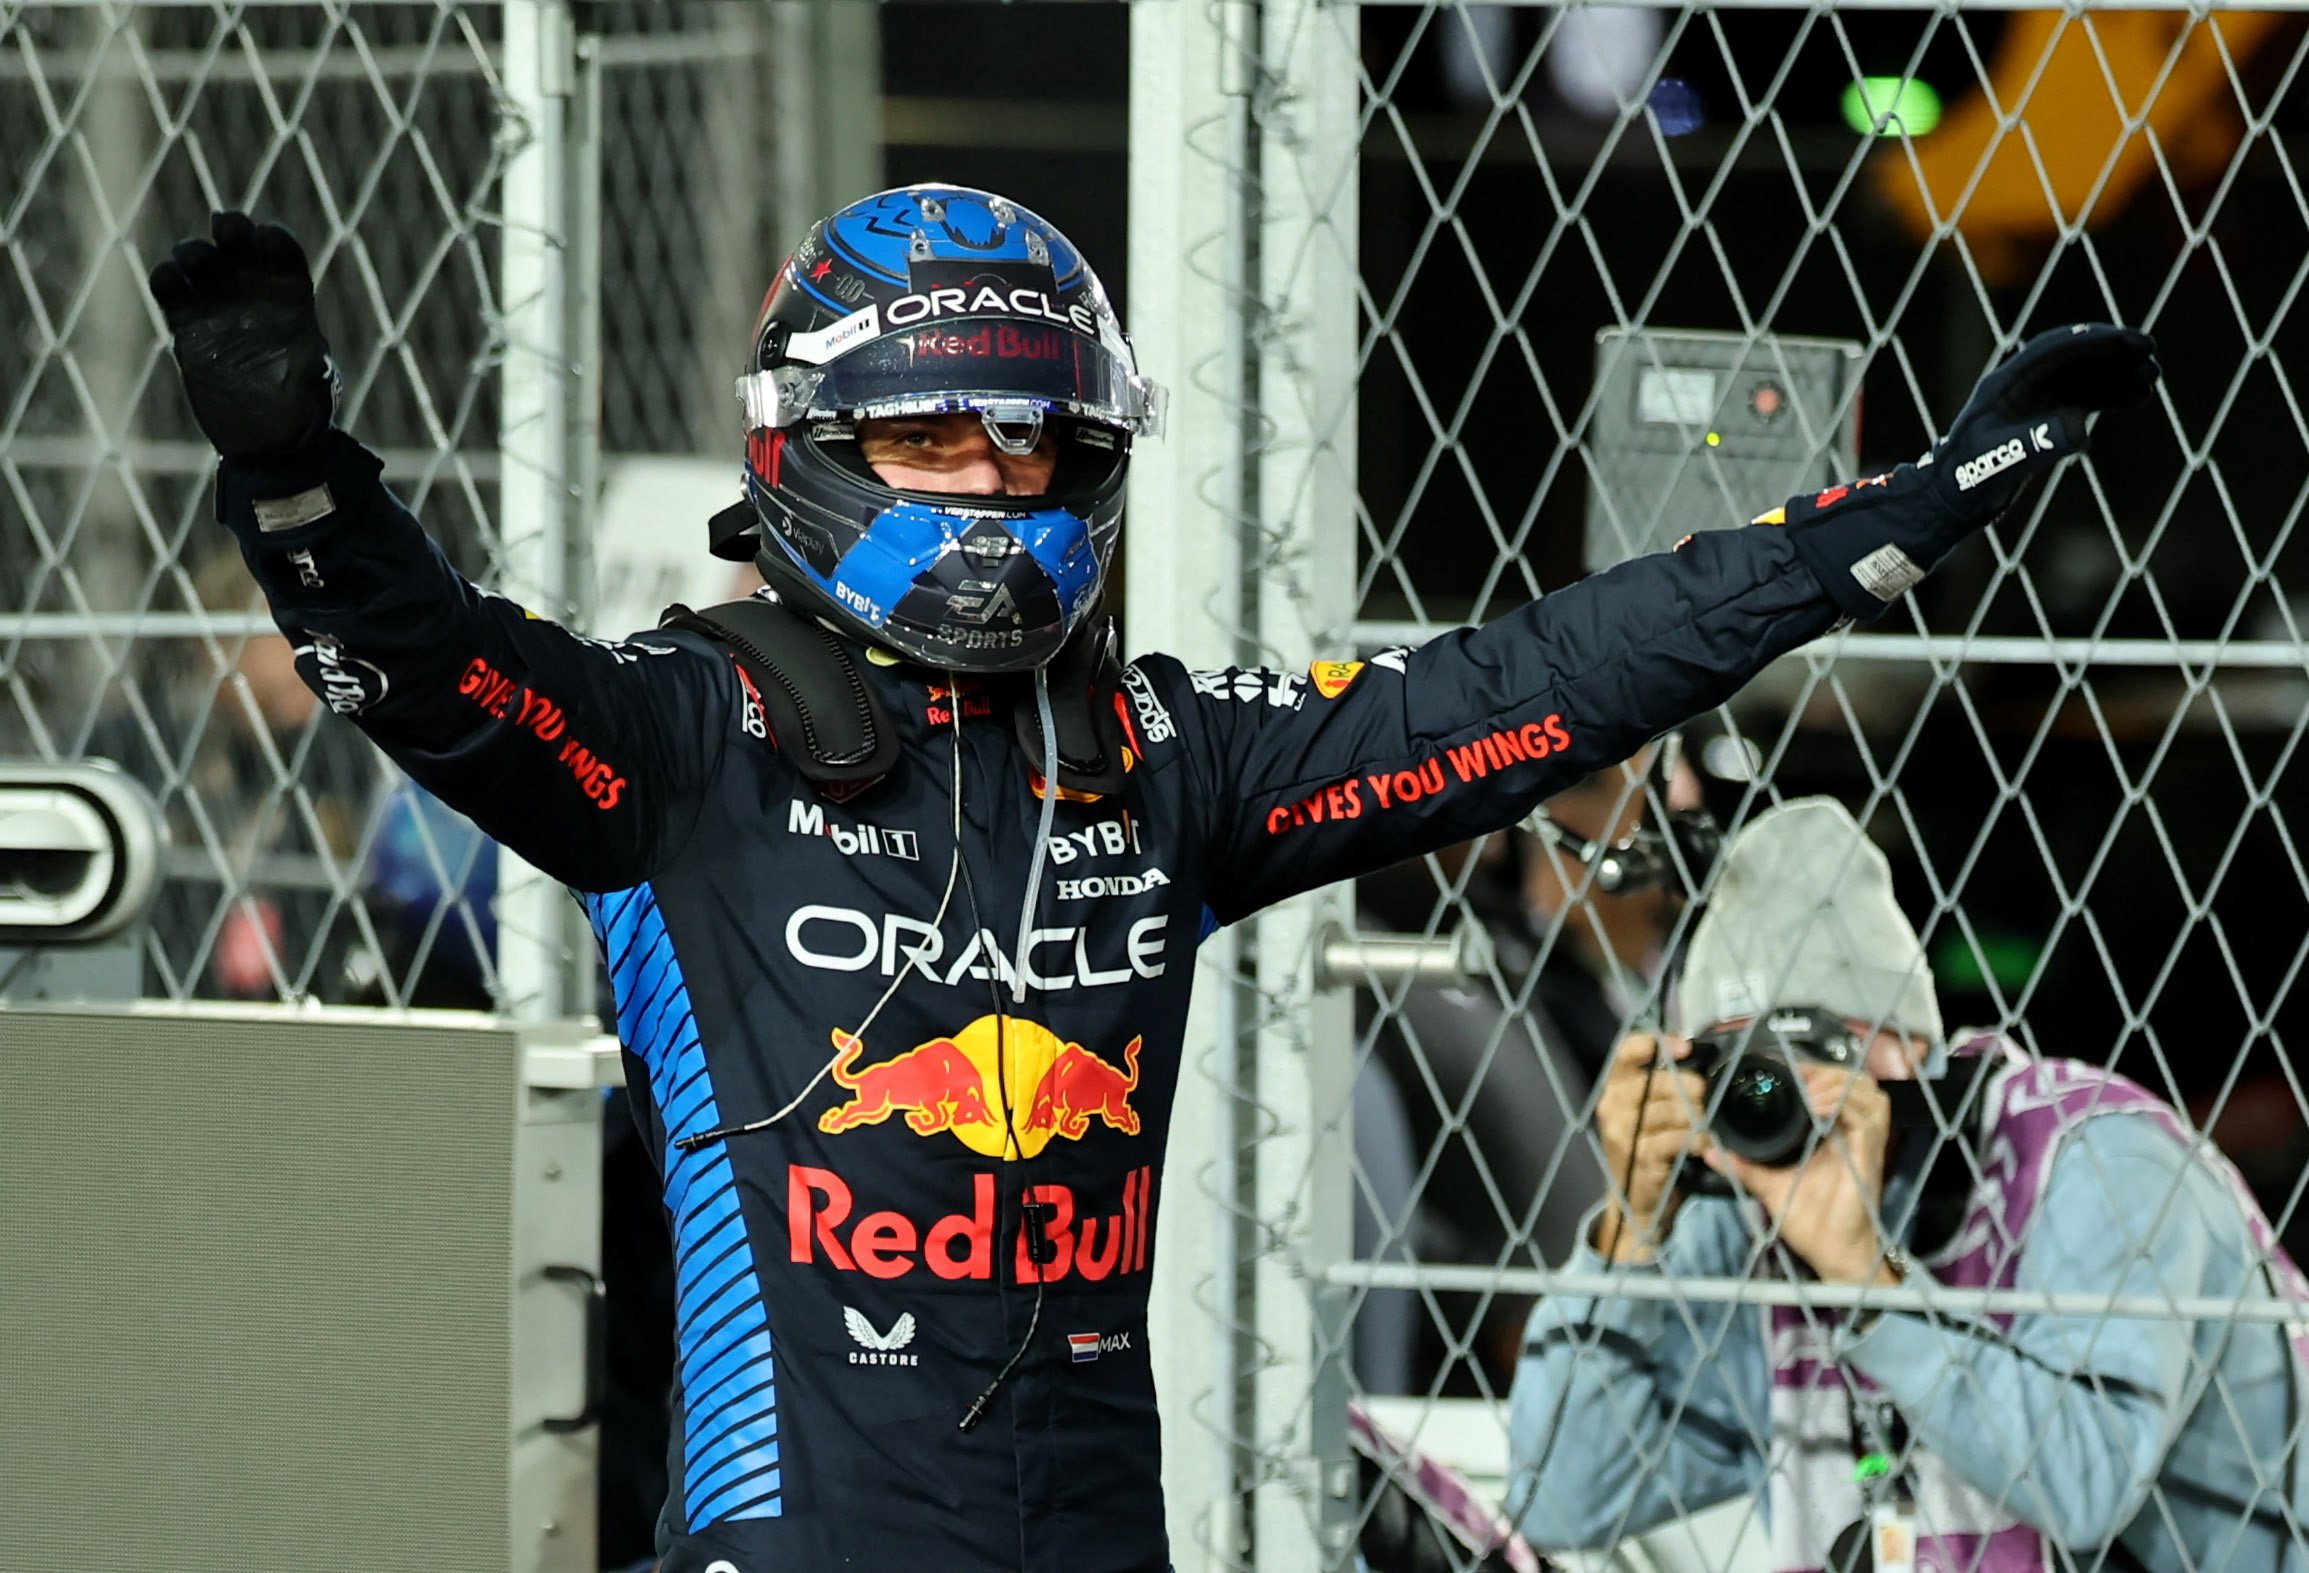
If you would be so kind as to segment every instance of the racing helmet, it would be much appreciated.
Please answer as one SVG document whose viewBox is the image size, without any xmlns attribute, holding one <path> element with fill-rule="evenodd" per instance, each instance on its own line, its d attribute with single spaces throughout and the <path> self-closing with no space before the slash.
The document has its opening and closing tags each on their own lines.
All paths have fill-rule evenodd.
<svg viewBox="0 0 2309 1573">
<path fill-rule="evenodd" d="M 1066 237 L 1040 216 L 992 193 L 957 186 L 915 185 L 874 194 L 817 223 L 781 270 L 764 303 L 738 393 L 746 415 L 745 473 L 751 527 L 714 543 L 720 555 L 753 561 L 780 599 L 911 661 L 977 673 L 1030 670 L 1047 664 L 1096 608 L 1119 534 L 1125 476 L 1133 439 L 1160 430 L 1163 390 L 1142 376 L 1101 283 Z M 1040 497 L 901 490 L 881 481 L 861 454 L 859 423 L 879 416 L 976 414 L 997 449 L 1018 456 L 1049 443 L 1055 470 Z"/>
</svg>

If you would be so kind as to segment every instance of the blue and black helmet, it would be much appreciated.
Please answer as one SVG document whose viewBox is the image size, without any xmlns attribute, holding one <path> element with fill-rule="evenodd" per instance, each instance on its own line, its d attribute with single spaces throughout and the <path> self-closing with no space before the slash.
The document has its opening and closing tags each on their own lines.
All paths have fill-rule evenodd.
<svg viewBox="0 0 2309 1573">
<path fill-rule="evenodd" d="M 737 384 L 746 419 L 746 483 L 759 528 L 716 549 L 751 556 L 779 597 L 913 661 L 942 668 L 989 672 L 1033 669 L 1047 663 L 1097 606 L 1118 535 L 1131 442 L 1160 428 L 1162 391 L 1142 376 L 1101 284 L 1070 241 L 1043 218 L 999 196 L 968 188 L 921 184 L 864 198 L 814 226 L 773 283 L 755 332 L 750 370 Z M 975 412 L 998 448 L 1017 455 L 1051 441 L 1056 465 L 1045 495 L 1028 497 L 907 491 L 884 484 L 862 458 L 857 423 L 874 417 Z"/>
</svg>

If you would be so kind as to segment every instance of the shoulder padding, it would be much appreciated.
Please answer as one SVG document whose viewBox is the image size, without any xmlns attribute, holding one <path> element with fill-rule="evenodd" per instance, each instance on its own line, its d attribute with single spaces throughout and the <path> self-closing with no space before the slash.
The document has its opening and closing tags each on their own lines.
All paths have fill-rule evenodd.
<svg viewBox="0 0 2309 1573">
<path fill-rule="evenodd" d="M 849 643 L 815 621 L 774 600 L 753 597 L 698 611 L 676 604 L 661 617 L 659 627 L 694 631 L 727 647 L 755 686 L 773 736 L 800 772 L 821 787 L 861 789 L 896 766 L 899 734 Z M 1057 770 L 1048 769 L 1031 676 L 1019 675 L 989 684 L 990 693 L 1010 707 L 1013 730 L 1030 761 L 1069 790 L 1102 795 L 1121 792 L 1130 763 L 1117 705 L 1120 671 L 1111 621 L 1098 619 L 1078 633 L 1044 672 L 1050 695 Z"/>
<path fill-rule="evenodd" d="M 820 783 L 861 784 L 880 778 L 892 769 L 898 757 L 898 737 L 844 642 L 818 624 L 775 601 L 749 598 L 698 611 L 676 604 L 660 618 L 660 627 L 695 631 L 727 647 L 754 683 L 774 737 L 803 776 Z"/>
</svg>

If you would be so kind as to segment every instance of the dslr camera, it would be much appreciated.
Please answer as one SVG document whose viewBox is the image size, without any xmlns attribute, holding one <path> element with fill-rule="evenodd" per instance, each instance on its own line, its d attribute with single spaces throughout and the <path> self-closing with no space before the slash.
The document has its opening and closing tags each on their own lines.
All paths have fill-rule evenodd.
<svg viewBox="0 0 2309 1573">
<path fill-rule="evenodd" d="M 1767 1011 L 1738 1029 L 1693 1038 L 1691 1053 L 1678 1068 L 1701 1075 L 1707 1088 L 1701 1113 L 1707 1134 L 1722 1148 L 1758 1164 L 1780 1168 L 1800 1159 L 1814 1137 L 1815 1123 L 1798 1067 L 1810 1062 L 1857 1073 L 1864 1067 L 1867 1041 L 1834 1012 L 1819 1006 L 1790 1006 Z M 1730 1184 L 1695 1162 L 1684 1167 L 1686 1190 L 1726 1191 Z"/>
</svg>

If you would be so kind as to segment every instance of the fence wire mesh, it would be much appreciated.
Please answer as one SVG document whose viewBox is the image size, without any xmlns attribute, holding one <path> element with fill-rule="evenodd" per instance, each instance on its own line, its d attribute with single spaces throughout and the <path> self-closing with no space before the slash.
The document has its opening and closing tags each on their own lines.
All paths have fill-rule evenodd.
<svg viewBox="0 0 2309 1573">
<path fill-rule="evenodd" d="M 159 323 L 141 288 L 145 269 L 219 208 L 256 207 L 297 229 L 312 252 L 353 419 L 375 435 L 453 544 L 478 565 L 488 531 L 494 408 L 489 379 L 491 294 L 484 217 L 502 161 L 485 14 L 407 5 L 353 18 L 314 12 L 13 7 L 0 21 L 8 45 L 8 289 L 0 297 L 12 352 L 0 440 L 9 487 L 0 523 L 0 576 L 10 608 L 0 752 L 109 758 L 153 788 L 173 833 L 165 886 L 149 940 L 147 988 L 168 996 L 337 994 L 347 965 L 384 955 L 386 931 L 365 892 L 392 793 L 371 749 L 305 691 L 236 559 L 204 518 L 211 457 L 174 390 Z M 440 891 L 458 892 L 477 849 L 420 834 L 420 868 Z"/>
<path fill-rule="evenodd" d="M 179 238 L 205 232 L 211 211 L 239 207 L 290 226 L 311 252 L 323 316 L 346 381 L 342 412 L 461 568 L 487 586 L 504 582 L 500 397 L 510 309 L 501 279 L 507 163 L 544 133 L 505 75 L 506 13 L 498 4 L 33 5 L 0 3 L 0 343 L 0 601 L 0 757 L 111 759 L 154 792 L 171 835 L 141 981 L 148 995 L 487 1005 L 504 998 L 496 969 L 495 851 L 461 819 L 417 792 L 305 688 L 229 543 L 205 518 L 212 458 L 178 392 L 142 275 Z M 770 249 L 768 195 L 737 151 L 766 137 L 779 97 L 766 89 L 769 12 L 689 3 L 594 5 L 583 17 L 600 71 L 600 256 L 600 368 L 563 348 L 553 363 L 597 393 L 594 445 L 622 455 L 721 453 L 727 434 L 713 397 Z M 556 613 L 584 621 L 594 587 L 579 580 Z"/>
<path fill-rule="evenodd" d="M 1237 28 L 1225 91 L 1250 120 L 1233 165 L 1262 254 L 1249 260 L 1247 451 L 1315 481 L 1232 493 L 1245 534 L 1238 640 L 1281 668 L 1407 642 L 1498 613 L 1628 555 L 1924 452 L 1985 369 L 2046 326 L 2113 319 L 2157 334 L 2167 377 L 2153 408 L 2109 420 L 2098 445 L 1870 629 L 1843 632 L 1773 669 L 1721 713 L 1557 798 L 1532 825 L 1361 883 L 1361 928 L 1491 942 L 1456 978 L 1348 957 L 1358 1012 L 1352 1096 L 1266 1097 L 1241 1131 L 1350 1135 L 1352 1162 L 1252 1187 L 1236 1281 L 1275 1256 L 1352 1307 L 1290 1348 L 1258 1305 L 1233 1301 L 1253 1366 L 1297 1373 L 1296 1415 L 1320 1414 L 1324 1364 L 1343 1361 L 1367 1422 L 1477 1477 L 1546 1550 L 1696 1569 L 1818 1566 L 1872 1496 L 1820 1463 L 1885 1452 L 1915 1509 L 1916 1565 L 2001 1566 L 2006 1555 L 2184 1568 L 2299 1547 L 2297 1282 L 2277 1247 L 2309 1234 L 2300 1201 L 2309 1127 L 2297 1060 L 2309 897 L 2298 826 L 2309 660 L 2302 633 L 2309 439 L 2301 408 L 2303 12 L 1307 4 Z M 1822 795 L 1844 804 L 1888 859 L 1892 891 L 1923 944 L 1952 1043 L 1970 1023 L 2016 1044 L 2046 1088 L 2115 1071 L 2147 1101 L 2087 1125 L 2117 1094 L 2061 1102 L 2042 1208 L 2013 1201 L 1989 1270 L 1969 1254 L 2014 1190 L 2024 1082 L 1905 1128 L 1880 1216 L 1939 1283 L 2008 1293 L 1907 1292 L 1906 1375 L 1828 1355 L 1856 1299 L 1815 1280 L 1789 1228 L 1727 1198 L 1690 1200 L 1658 1261 L 1638 1269 L 1593 1257 L 1614 1190 L 1597 1113 L 1616 1045 L 1678 1018 L 1677 980 L 1720 865 L 1687 816 L 1706 809 L 1732 838 L 1770 806 Z M 1271 1398 L 1235 1429 L 1242 1489 L 1289 1481 L 1312 1544 L 1329 1515 L 1320 1436 L 1278 1424 Z M 1352 299 L 1336 304 L 1322 216 L 1337 148 L 1307 134 L 1309 106 L 1344 79 L 1356 94 Z M 1247 967 L 1248 1021 L 1307 1020 L 1316 942 L 1301 934 L 1297 968 Z M 1375 1567 L 1416 1473 L 1367 1468 L 1352 1517 Z M 1842 1368 L 1898 1398 L 1897 1431 L 1877 1431 L 1874 1404 L 1810 1385 Z M 1769 933 L 1747 945 L 1755 1009 L 1793 972 Z M 1296 588 L 1296 571 L 1355 552 L 1349 603 Z M 1354 1260 L 1326 1258 L 1319 1219 L 1352 1208 Z M 1351 396 L 1321 384 L 1322 346 L 1353 345 Z M 1252 1514 L 1232 1555 L 1262 1568 L 1280 1553 Z M 1421 1565 L 1507 1566 L 1444 1536 Z M 1330 474 L 1352 503 L 1328 518 L 1307 502 Z M 1860 945 L 1829 912 L 1811 953 Z M 1289 1063 L 1245 1031 L 1242 1067 Z"/>
<path fill-rule="evenodd" d="M 1355 924 L 1458 945 L 1458 975 L 1393 966 L 1302 912 L 1235 942 L 1234 1037 L 1197 1064 L 1222 1141 L 1187 1173 L 1224 1226 L 1216 1269 L 1181 1297 L 1213 1322 L 1217 1384 L 1172 1407 L 1174 1436 L 1217 1439 L 1231 1500 L 1176 1548 L 1180 1566 L 1341 1566 L 1358 1540 L 1385 1573 L 1401 1486 L 1437 1498 L 1379 1432 L 1462 1470 L 1552 1549 L 1700 1573 L 1782 1566 L 1766 1518 L 1812 1451 L 1957 1454 L 1967 1424 L 1990 1436 L 1916 1525 L 2055 1526 L 2053 1561 L 2143 1563 L 2196 1569 L 2261 1556 L 2255 1535 L 2299 1542 L 2289 1304 L 2215 1159 L 2235 1164 L 2278 1238 L 2300 1244 L 2309 1122 L 2297 1064 L 2309 894 L 2297 827 L 2309 678 L 2302 628 L 2309 433 L 2298 392 L 2309 217 L 2301 181 L 2304 12 L 1379 4 L 1147 0 L 1210 41 L 1184 111 L 1133 160 L 1213 193 L 1134 242 L 1134 312 L 1182 278 L 1210 284 L 1214 309 L 1171 379 L 1196 440 L 1176 491 L 1219 521 L 1167 570 L 1211 577 L 1226 662 L 1365 653 L 1498 613 L 1628 552 L 1921 452 L 1985 367 L 2045 325 L 2107 317 L 2157 332 L 2168 376 L 2160 396 L 1886 617 L 1783 663 L 1719 715 L 1551 803 L 1546 821 L 1362 883 Z M 0 4 L 0 755 L 113 757 L 161 798 L 174 838 L 143 982 L 150 994 L 495 1001 L 488 848 L 407 790 L 311 696 L 204 514 L 209 458 L 174 390 L 142 272 L 214 207 L 254 206 L 306 237 L 356 423 L 463 569 L 494 583 L 506 548 L 499 484 L 503 175 L 533 133 L 505 79 L 499 6 Z M 2023 1262 L 2005 1299 L 1936 1291 L 1922 1324 L 1974 1339 L 1903 1395 L 1906 1432 L 1821 1437 L 1775 1408 L 1766 1327 L 1808 1349 L 1855 1300 L 1811 1281 L 1722 1200 L 1693 1200 L 1681 1222 L 1716 1216 L 1731 1255 L 1635 1270 L 1574 1254 L 1614 1184 L 1595 1139 L 1603 1069 L 1623 1034 L 1661 1021 L 1712 875 L 1703 847 L 1637 840 L 1666 870 L 1658 888 L 1608 893 L 1588 856 L 1702 806 L 1734 833 L 1774 802 L 1835 797 L 1867 828 L 1930 958 L 1944 1019 L 1996 1028 L 2034 1055 L 2122 1072 L 2173 1111 L 2183 1136 L 2074 1171 L 2128 1270 L 2075 1282 Z M 775 190 L 749 158 L 809 51 L 774 47 L 809 7 L 599 5 L 602 338 L 596 447 L 619 453 L 721 453 L 720 371 L 776 248 L 840 191 L 795 196 L 804 144 L 779 134 Z M 1944 1105 L 1910 1151 L 1951 1154 L 1960 1198 L 1997 1176 Z M 1541 1359 L 1525 1375 L 1521 1472 L 1505 1434 L 1534 1306 L 1586 1392 Z M 1523 1565 L 1411 1524 L 1433 1566 Z M 1377 1471 L 1341 1475 L 1343 1377 Z M 2012 1540 L 1915 1559 L 2003 1570 Z M 1649 1316 L 1639 1361 L 1615 1328 Z"/>
</svg>

